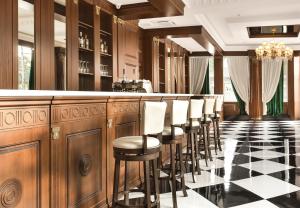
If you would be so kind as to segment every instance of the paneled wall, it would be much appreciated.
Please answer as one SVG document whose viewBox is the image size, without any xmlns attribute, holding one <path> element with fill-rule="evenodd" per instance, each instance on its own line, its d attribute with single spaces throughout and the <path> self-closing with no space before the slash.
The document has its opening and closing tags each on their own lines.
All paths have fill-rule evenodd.
<svg viewBox="0 0 300 208">
<path fill-rule="evenodd" d="M 93 0 L 67 0 L 66 3 L 64 16 L 66 17 L 66 65 L 67 69 L 66 78 L 66 82 L 67 90 L 105 90 L 111 87 L 112 83 L 123 77 L 123 71 L 125 72 L 125 76 L 130 79 L 137 79 L 142 78 L 139 73 L 141 65 L 139 60 L 141 56 L 140 41 L 141 30 L 137 25 L 137 21 L 124 21 L 115 16 L 117 12 L 114 5 L 107 1 Z M 54 14 L 58 8 L 65 6 L 54 7 L 54 0 L 36 0 L 29 3 L 34 2 L 34 43 L 33 45 L 35 53 L 34 60 L 34 88 L 44 90 L 55 90 L 57 79 L 61 76 L 57 76 L 54 65 L 55 61 L 54 34 Z M 0 58 L 0 89 L 18 89 L 18 0 L 4 0 L 0 2 L 0 28 L 1 34 L 0 41 L 1 45 Z M 103 64 L 100 54 L 100 32 L 102 26 L 101 21 L 106 21 L 106 24 L 111 24 L 112 30 L 111 34 L 107 34 L 111 39 L 112 45 L 107 56 L 111 56 L 112 62 L 110 67 L 112 68 L 111 78 L 103 80 L 100 73 L 100 64 Z M 79 32 L 81 27 L 86 27 L 93 31 L 89 36 L 90 42 L 90 49 L 84 50 L 79 47 Z M 82 53 L 92 54 L 93 61 L 89 60 L 90 73 L 83 75 L 79 73 L 80 64 L 79 60 Z M 86 6 L 86 15 L 92 16 L 92 25 L 84 24 L 80 19 L 83 2 Z M 111 19 L 100 18 L 102 11 L 111 16 Z"/>
</svg>

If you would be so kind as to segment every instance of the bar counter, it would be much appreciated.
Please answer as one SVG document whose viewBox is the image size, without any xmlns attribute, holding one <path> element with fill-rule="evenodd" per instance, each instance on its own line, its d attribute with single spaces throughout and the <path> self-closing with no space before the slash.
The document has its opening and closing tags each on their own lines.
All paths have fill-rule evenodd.
<svg viewBox="0 0 300 208">
<path fill-rule="evenodd" d="M 26 91 L 12 90 L 0 90 L 0 196 L 2 200 L 0 206 L 6 207 L 4 203 L 8 201 L 15 206 L 26 207 L 58 208 L 73 207 L 108 207 L 111 201 L 114 168 L 112 141 L 118 137 L 143 134 L 142 111 L 144 101 L 166 101 L 169 107 L 171 101 L 175 99 L 190 99 L 194 94 L 160 94 L 105 92 Z M 129 163 L 130 176 L 129 181 L 132 186 L 136 186 L 140 181 L 140 163 Z M 166 115 L 166 124 L 170 123 L 170 108 L 168 107 Z M 163 159 L 168 160 L 168 152 L 163 149 Z M 13 191 L 13 195 L 7 194 Z"/>
</svg>

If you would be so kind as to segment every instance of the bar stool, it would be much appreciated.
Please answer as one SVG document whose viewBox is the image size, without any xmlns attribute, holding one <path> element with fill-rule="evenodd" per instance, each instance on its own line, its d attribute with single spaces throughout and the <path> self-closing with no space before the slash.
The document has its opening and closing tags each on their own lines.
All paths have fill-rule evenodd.
<svg viewBox="0 0 300 208">
<path fill-rule="evenodd" d="M 145 207 L 149 208 L 154 206 L 159 207 L 160 200 L 159 199 L 159 189 L 158 178 L 157 159 L 159 158 L 159 154 L 161 150 L 161 145 L 160 140 L 164 127 L 164 121 L 167 104 L 164 102 L 145 102 L 143 111 L 144 115 L 144 136 L 132 136 L 122 137 L 117 139 L 113 141 L 113 145 L 115 161 L 114 183 L 113 192 L 113 207 Z M 144 203 L 140 205 L 129 205 L 129 192 L 130 192 L 127 181 L 128 176 L 127 163 L 129 161 L 138 161 L 143 162 L 144 168 L 144 189 L 143 191 L 145 195 Z M 118 201 L 119 187 L 120 164 L 120 160 L 125 161 L 125 173 L 124 196 L 124 201 Z M 151 163 L 154 181 L 154 189 L 155 201 L 152 202 L 150 197 L 151 193 L 150 186 L 150 161 Z M 152 136 L 150 138 L 148 135 L 155 135 L 158 137 L 156 138 Z"/>
<path fill-rule="evenodd" d="M 215 99 L 213 98 L 205 98 L 204 101 L 204 116 L 201 122 L 201 124 L 202 130 L 201 130 L 203 137 L 201 138 L 200 136 L 200 141 L 204 142 L 203 143 L 205 155 L 205 160 L 207 166 L 208 164 L 208 156 L 211 162 L 212 160 L 212 156 L 210 146 L 210 126 L 212 122 L 210 116 L 214 114 L 214 109 Z"/>
<path fill-rule="evenodd" d="M 214 134 L 215 141 L 217 141 L 217 145 L 215 145 L 215 151 L 217 155 L 217 150 L 219 147 L 219 151 L 222 151 L 221 143 L 220 138 L 220 130 L 219 126 L 221 115 L 220 115 L 222 111 L 223 100 L 223 96 L 218 96 L 215 103 L 215 112 L 213 117 L 212 118 L 213 122 Z"/>
<path fill-rule="evenodd" d="M 190 160 L 192 163 L 192 175 L 193 181 L 195 184 L 195 166 L 196 168 L 199 176 L 201 174 L 199 161 L 200 159 L 200 154 L 199 149 L 198 138 L 197 137 L 200 131 L 201 125 L 201 121 L 203 109 L 204 100 L 202 99 L 198 100 L 194 99 L 191 99 L 190 102 L 189 115 L 189 119 L 186 125 L 185 132 L 186 132 L 188 136 L 187 141 L 187 152 L 185 153 L 186 157 L 186 170 L 187 168 L 187 160 Z"/>
<path fill-rule="evenodd" d="M 183 159 L 182 146 L 184 135 L 184 130 L 187 119 L 187 115 L 189 103 L 188 101 L 176 100 L 172 101 L 171 122 L 171 127 L 165 127 L 162 136 L 162 144 L 170 146 L 170 156 L 171 168 L 169 169 L 170 173 L 168 177 L 171 181 L 172 199 L 174 208 L 177 208 L 176 185 L 176 173 L 178 169 L 176 166 L 176 155 L 178 155 L 179 159 L 180 173 L 178 177 L 180 180 L 184 196 L 186 197 L 187 195 L 185 184 L 184 175 Z M 165 169 L 167 168 L 162 168 Z"/>
</svg>

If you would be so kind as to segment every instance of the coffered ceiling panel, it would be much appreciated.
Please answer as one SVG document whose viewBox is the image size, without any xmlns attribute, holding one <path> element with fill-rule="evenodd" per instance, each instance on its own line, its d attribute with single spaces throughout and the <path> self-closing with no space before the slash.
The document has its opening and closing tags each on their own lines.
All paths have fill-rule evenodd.
<svg viewBox="0 0 300 208">
<path fill-rule="evenodd" d="M 242 51 L 256 48 L 260 43 L 267 41 L 272 41 L 274 38 L 249 38 L 247 27 L 282 25 L 295 25 L 300 24 L 300 0 L 183 0 L 186 5 L 185 10 L 185 15 L 181 17 L 150 19 L 140 20 L 139 25 L 144 28 L 154 28 L 165 27 L 162 25 L 160 26 L 155 23 L 162 20 L 175 22 L 175 26 L 180 26 L 203 25 L 206 29 L 224 50 L 230 51 L 240 50 Z M 276 38 L 276 41 L 282 41 L 292 48 L 299 50 L 300 48 L 300 37 L 291 37 L 289 38 Z"/>
</svg>

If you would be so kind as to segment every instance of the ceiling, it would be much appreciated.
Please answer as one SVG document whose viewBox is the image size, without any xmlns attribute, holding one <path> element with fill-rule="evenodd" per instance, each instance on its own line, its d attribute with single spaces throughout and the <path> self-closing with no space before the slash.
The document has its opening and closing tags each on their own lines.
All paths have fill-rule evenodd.
<svg viewBox="0 0 300 208">
<path fill-rule="evenodd" d="M 247 27 L 254 26 L 264 26 L 283 25 L 300 24 L 300 0 L 182 0 L 186 3 L 185 14 L 186 15 L 177 17 L 169 17 L 148 19 L 140 20 L 139 25 L 144 29 L 168 27 L 176 27 L 198 25 L 203 25 L 205 28 L 225 51 L 243 51 L 256 48 L 260 43 L 268 41 L 272 41 L 272 38 L 249 38 L 247 31 Z M 279 42 L 283 41 L 289 46 L 296 50 L 300 50 L 300 37 L 296 37 L 292 38 L 275 38 Z M 191 42 L 185 40 L 185 43 L 192 44 Z M 183 46 L 192 48 L 195 46 Z"/>
</svg>

